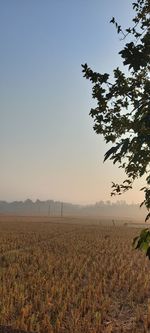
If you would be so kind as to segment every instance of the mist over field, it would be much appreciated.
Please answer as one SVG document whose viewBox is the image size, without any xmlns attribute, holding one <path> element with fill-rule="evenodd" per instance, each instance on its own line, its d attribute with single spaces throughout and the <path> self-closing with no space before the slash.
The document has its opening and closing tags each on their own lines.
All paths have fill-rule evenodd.
<svg viewBox="0 0 150 333">
<path fill-rule="evenodd" d="M 119 218 L 123 218 L 135 220 L 144 220 L 146 213 L 145 209 L 140 208 L 138 204 L 128 204 L 124 201 L 117 201 L 116 203 L 112 203 L 109 201 L 101 201 L 94 204 L 88 205 L 80 205 L 57 201 L 50 200 L 44 201 L 37 200 L 34 202 L 28 198 L 26 201 L 18 201 L 10 202 L 0 201 L 0 214 L 28 215 L 39 216 L 70 216 L 87 217 L 85 216 L 91 217 L 95 217 L 100 218 L 98 217 Z"/>
</svg>

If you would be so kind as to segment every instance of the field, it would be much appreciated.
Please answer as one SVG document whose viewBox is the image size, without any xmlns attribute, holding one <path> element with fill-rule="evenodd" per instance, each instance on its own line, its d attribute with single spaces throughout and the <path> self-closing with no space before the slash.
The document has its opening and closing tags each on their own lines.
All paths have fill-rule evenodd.
<svg viewBox="0 0 150 333">
<path fill-rule="evenodd" d="M 139 229 L 123 226 L 111 226 L 102 224 L 95 221 L 64 218 L 60 219 L 24 218 L 15 217 L 9 218 L 0 217 L 0 332 L 6 332 L 5 325 L 13 328 L 30 332 L 53 333 L 115 333 L 128 332 L 137 333 L 150 331 L 150 263 L 142 253 L 133 250 L 131 245 L 133 237 L 139 233 Z"/>
</svg>

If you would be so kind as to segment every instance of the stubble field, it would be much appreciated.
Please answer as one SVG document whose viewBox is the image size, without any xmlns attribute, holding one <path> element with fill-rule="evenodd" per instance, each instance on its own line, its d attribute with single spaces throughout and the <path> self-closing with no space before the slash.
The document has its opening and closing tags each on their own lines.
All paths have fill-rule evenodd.
<svg viewBox="0 0 150 333">
<path fill-rule="evenodd" d="M 106 226 L 88 220 L 70 219 L 51 219 L 47 221 L 40 219 L 34 222 L 32 218 L 18 218 L 8 219 L 1 217 L 0 224 L 0 333 L 6 326 L 30 332 L 53 333 L 111 333 L 130 332 L 135 333 L 150 332 L 150 261 L 141 253 L 132 249 L 132 238 L 140 232 L 137 228 Z"/>
</svg>

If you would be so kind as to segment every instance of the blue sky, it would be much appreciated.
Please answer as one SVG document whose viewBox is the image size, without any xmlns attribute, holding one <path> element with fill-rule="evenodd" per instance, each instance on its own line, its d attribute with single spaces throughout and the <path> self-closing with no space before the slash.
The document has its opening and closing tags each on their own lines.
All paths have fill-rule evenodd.
<svg viewBox="0 0 150 333">
<path fill-rule="evenodd" d="M 94 133 L 92 128 L 93 124 L 89 116 L 90 108 L 93 104 L 90 84 L 82 76 L 81 64 L 86 62 L 94 69 L 100 72 L 111 72 L 120 62 L 120 58 L 117 53 L 123 45 L 119 39 L 114 28 L 109 22 L 113 15 L 125 27 L 130 25 L 132 16 L 131 0 L 116 0 L 112 1 L 108 0 L 22 0 L 2 0 L 0 4 L 0 43 L 1 47 L 0 58 L 0 147 L 1 154 L 0 200 L 23 200 L 29 197 L 34 200 L 39 199 L 51 199 L 82 203 L 87 203 L 110 199 L 110 188 L 112 180 L 122 180 L 123 174 L 110 163 L 103 164 L 103 156 L 107 148 L 102 138 Z M 128 201 L 137 201 L 141 199 L 138 193 L 139 184 L 137 190 L 123 197 Z"/>
</svg>

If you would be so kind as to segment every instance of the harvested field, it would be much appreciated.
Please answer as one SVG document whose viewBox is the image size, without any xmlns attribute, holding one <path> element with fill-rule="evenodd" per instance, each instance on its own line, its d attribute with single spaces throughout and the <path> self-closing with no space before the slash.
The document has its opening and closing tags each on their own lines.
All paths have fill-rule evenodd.
<svg viewBox="0 0 150 333">
<path fill-rule="evenodd" d="M 132 250 L 132 238 L 139 233 L 139 229 L 134 228 L 105 226 L 91 221 L 84 221 L 77 219 L 51 219 L 47 221 L 41 218 L 37 221 L 28 218 L 4 219 L 1 215 L 0 223 L 0 332 L 11 333 L 16 329 L 30 332 L 53 333 L 111 333 L 130 332 L 134 333 L 149 332 L 150 322 L 150 263 L 141 252 Z"/>
</svg>

